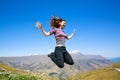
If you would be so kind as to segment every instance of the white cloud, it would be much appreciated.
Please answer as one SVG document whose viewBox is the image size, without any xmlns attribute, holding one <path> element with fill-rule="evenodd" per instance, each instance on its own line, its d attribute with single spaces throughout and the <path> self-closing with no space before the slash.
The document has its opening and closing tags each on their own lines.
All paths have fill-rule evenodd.
<svg viewBox="0 0 120 80">
<path fill-rule="evenodd" d="M 80 51 L 78 50 L 72 50 L 74 51 L 69 51 L 69 53 L 76 54 L 80 53 Z"/>
</svg>

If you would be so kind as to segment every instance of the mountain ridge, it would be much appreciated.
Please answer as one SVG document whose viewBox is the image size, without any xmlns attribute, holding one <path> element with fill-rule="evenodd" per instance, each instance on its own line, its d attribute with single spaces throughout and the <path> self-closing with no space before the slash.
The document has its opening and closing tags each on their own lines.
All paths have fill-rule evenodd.
<svg viewBox="0 0 120 80">
<path fill-rule="evenodd" d="M 13 57 L 0 57 L 0 63 L 2 63 L 7 64 L 16 68 L 17 68 L 30 71 L 39 73 L 43 73 L 44 75 L 44 73 L 49 74 L 52 72 L 58 73 L 59 70 L 60 72 L 60 68 L 59 68 L 53 63 L 49 57 L 46 56 L 48 55 L 29 55 L 29 56 Z M 110 60 L 107 59 L 99 55 L 84 55 L 81 53 L 71 53 L 71 57 L 72 56 L 75 63 L 75 64 L 71 66 L 66 64 L 65 63 L 65 67 L 63 69 L 66 75 L 68 75 L 73 74 L 77 72 L 81 72 L 90 70 L 94 70 L 96 69 L 105 67 L 110 65 L 111 64 Z"/>
</svg>

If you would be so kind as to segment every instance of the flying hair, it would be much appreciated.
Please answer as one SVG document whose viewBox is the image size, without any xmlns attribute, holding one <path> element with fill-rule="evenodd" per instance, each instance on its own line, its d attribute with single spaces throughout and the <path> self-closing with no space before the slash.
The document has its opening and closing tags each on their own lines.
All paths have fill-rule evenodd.
<svg viewBox="0 0 120 80">
<path fill-rule="evenodd" d="M 51 20 L 51 27 L 55 28 L 53 27 L 59 28 L 60 24 L 59 23 L 63 21 L 67 21 L 57 16 L 53 16 L 53 18 Z"/>
</svg>

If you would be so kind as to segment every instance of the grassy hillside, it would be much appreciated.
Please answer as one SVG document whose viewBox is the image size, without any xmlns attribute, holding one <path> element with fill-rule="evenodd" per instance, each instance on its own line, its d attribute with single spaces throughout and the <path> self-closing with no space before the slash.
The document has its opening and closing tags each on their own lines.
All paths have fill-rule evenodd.
<svg viewBox="0 0 120 80">
<path fill-rule="evenodd" d="M 55 79 L 50 78 L 52 77 L 46 77 L 48 76 L 45 77 L 41 75 L 39 75 L 29 72 L 22 70 L 14 68 L 10 66 L 4 64 L 0 64 L 0 80 L 50 80 L 48 79 L 53 80 L 57 80 Z"/>
<path fill-rule="evenodd" d="M 120 80 L 120 72 L 116 70 L 116 68 L 120 68 L 120 61 L 119 63 L 115 63 L 110 66 L 103 69 L 93 70 L 95 71 L 90 71 L 82 73 L 79 73 L 71 76 L 66 79 L 69 80 Z"/>
</svg>

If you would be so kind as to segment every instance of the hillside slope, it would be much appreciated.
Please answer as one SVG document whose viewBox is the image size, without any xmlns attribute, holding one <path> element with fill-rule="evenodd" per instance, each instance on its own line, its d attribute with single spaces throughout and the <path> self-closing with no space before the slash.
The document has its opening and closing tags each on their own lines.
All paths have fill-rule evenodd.
<svg viewBox="0 0 120 80">
<path fill-rule="evenodd" d="M 5 64 L 0 64 L 0 80 L 58 80 L 54 77 L 52 77 L 38 74 L 30 72 L 27 72 L 27 71 L 14 68 Z"/>
<path fill-rule="evenodd" d="M 101 69 L 94 70 L 92 71 L 88 71 L 83 73 L 79 73 L 71 76 L 68 78 L 66 79 L 69 80 L 120 80 L 120 72 L 116 70 L 117 69 L 115 68 L 120 69 L 120 62 L 116 63 L 115 63 L 108 67 Z"/>
<path fill-rule="evenodd" d="M 26 71 L 25 71 L 18 69 L 12 67 L 5 64 L 0 64 L 0 80 L 43 80 L 42 77 L 38 77 L 33 75 L 33 74 Z"/>
</svg>

